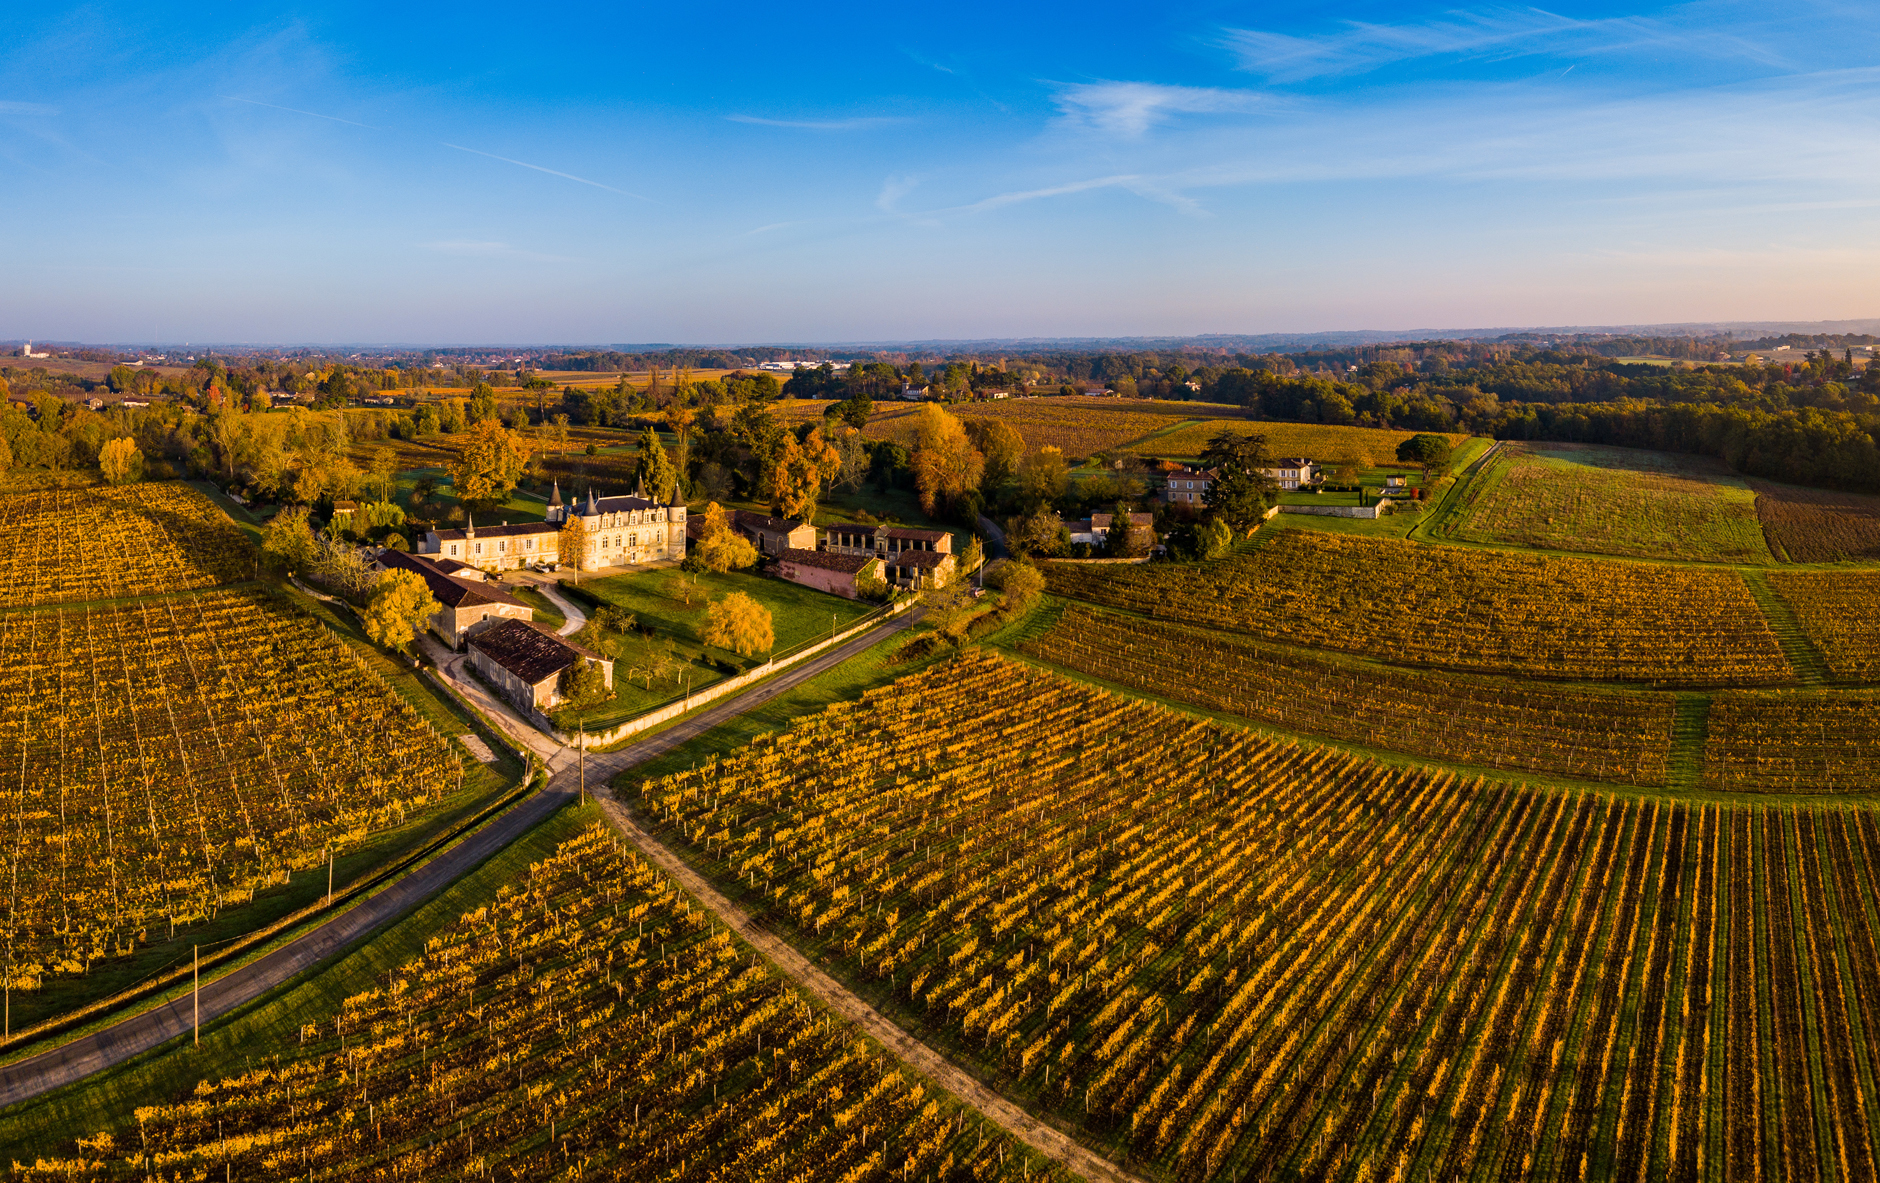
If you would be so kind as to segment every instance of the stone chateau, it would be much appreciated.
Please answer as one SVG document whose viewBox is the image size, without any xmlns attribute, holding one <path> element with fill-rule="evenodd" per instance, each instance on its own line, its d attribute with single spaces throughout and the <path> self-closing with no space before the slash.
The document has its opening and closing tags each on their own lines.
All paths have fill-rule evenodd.
<svg viewBox="0 0 1880 1183">
<path fill-rule="evenodd" d="M 419 543 L 418 553 L 491 572 L 564 562 L 561 540 L 570 523 L 578 520 L 585 529 L 586 553 L 578 569 L 587 572 L 663 560 L 682 560 L 687 553 L 686 506 L 676 490 L 670 504 L 662 505 L 640 494 L 597 498 L 590 488 L 584 503 L 565 505 L 557 482 L 543 521 L 477 527 L 470 519 L 464 528 L 429 531 Z"/>
</svg>

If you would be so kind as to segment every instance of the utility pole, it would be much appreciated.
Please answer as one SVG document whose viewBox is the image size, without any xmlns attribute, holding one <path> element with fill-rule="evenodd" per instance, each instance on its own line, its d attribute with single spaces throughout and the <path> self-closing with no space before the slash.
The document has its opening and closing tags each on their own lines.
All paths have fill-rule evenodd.
<svg viewBox="0 0 1880 1183">
<path fill-rule="evenodd" d="M 581 724 L 579 739 L 580 747 L 579 757 L 580 777 L 580 804 L 585 806 L 585 725 L 583 720 Z"/>
<path fill-rule="evenodd" d="M 194 1029 L 194 1045 L 200 1047 L 200 1004 L 199 945 L 194 945 L 193 950 L 193 991 Z"/>
<path fill-rule="evenodd" d="M 325 902 L 327 906 L 331 906 L 333 891 L 333 851 L 329 845 L 329 871 L 328 884 Z"/>
</svg>

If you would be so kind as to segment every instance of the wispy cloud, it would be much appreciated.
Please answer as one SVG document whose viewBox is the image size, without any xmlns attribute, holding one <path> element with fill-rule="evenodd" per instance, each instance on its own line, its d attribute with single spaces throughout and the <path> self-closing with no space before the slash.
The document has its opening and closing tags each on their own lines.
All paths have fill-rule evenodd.
<svg viewBox="0 0 1880 1183">
<path fill-rule="evenodd" d="M 1577 19 L 1534 8 L 1488 8 L 1453 12 L 1437 20 L 1391 24 L 1346 22 L 1341 29 L 1314 36 L 1299 36 L 1249 29 L 1228 29 L 1223 36 L 1224 45 L 1239 58 L 1241 67 L 1279 82 L 1368 72 L 1395 63 L 1434 57 L 1508 58 L 1528 55 L 1581 56 L 1649 49 L 1689 56 L 1745 58 L 1776 66 L 1784 60 L 1768 47 L 1741 36 L 1704 28 L 1684 28 L 1659 20 L 1640 17 Z"/>
<path fill-rule="evenodd" d="M 297 114 L 348 125 L 368 130 L 381 131 L 385 129 L 330 115 L 234 96 L 223 95 L 218 97 L 231 101 Z"/>
<path fill-rule="evenodd" d="M 1059 108 L 1069 119 L 1111 134 L 1135 137 L 1176 114 L 1244 113 L 1259 110 L 1270 102 L 1265 96 L 1252 91 L 1132 82 L 1102 82 L 1061 87 L 1054 98 Z"/>
<path fill-rule="evenodd" d="M 908 122 L 904 118 L 887 116 L 870 116 L 831 120 L 784 120 L 740 114 L 733 114 L 725 117 L 728 121 L 761 126 L 818 131 L 844 131 L 865 130 Z"/>
<path fill-rule="evenodd" d="M 437 253 L 463 257 L 482 258 L 500 258 L 542 262 L 562 262 L 567 261 L 564 257 L 524 250 L 501 241 L 446 240 L 421 244 L 423 248 Z"/>
<path fill-rule="evenodd" d="M 916 188 L 919 183 L 918 179 L 904 176 L 891 176 L 885 179 L 875 202 L 877 208 L 885 212 L 894 212 L 900 199 Z"/>
<path fill-rule="evenodd" d="M 651 198 L 575 175 L 534 164 L 446 142 L 441 142 L 443 146 L 456 150 L 485 157 L 540 172 L 636 199 L 651 202 Z"/>
<path fill-rule="evenodd" d="M 52 117 L 60 114 L 59 108 L 43 104 L 29 102 L 0 100 L 0 116 Z"/>
</svg>

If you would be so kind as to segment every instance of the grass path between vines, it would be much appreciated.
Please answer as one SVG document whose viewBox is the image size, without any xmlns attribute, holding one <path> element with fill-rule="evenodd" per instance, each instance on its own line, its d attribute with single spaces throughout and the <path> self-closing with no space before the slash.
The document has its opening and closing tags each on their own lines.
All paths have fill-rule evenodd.
<svg viewBox="0 0 1880 1183">
<path fill-rule="evenodd" d="M 1040 1153 L 1088 1179 L 1140 1183 L 1134 1177 L 1050 1125 L 1041 1122 L 887 1018 L 815 965 L 787 941 L 770 933 L 655 837 L 642 828 L 611 793 L 598 797 L 609 822 L 637 850 L 671 876 L 711 914 L 773 963 L 791 982 L 925 1076 Z"/>
</svg>

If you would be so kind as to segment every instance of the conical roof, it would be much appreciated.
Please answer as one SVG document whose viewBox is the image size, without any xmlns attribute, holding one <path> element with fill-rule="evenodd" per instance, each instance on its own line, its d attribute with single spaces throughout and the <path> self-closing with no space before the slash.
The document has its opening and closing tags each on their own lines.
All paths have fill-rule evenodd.
<svg viewBox="0 0 1880 1183">
<path fill-rule="evenodd" d="M 552 495 L 548 504 L 552 507 L 559 507 L 564 504 L 559 489 L 558 480 L 553 483 Z"/>
<path fill-rule="evenodd" d="M 590 486 L 587 499 L 586 516 L 594 516 L 598 515 L 598 505 L 592 487 Z"/>
</svg>

